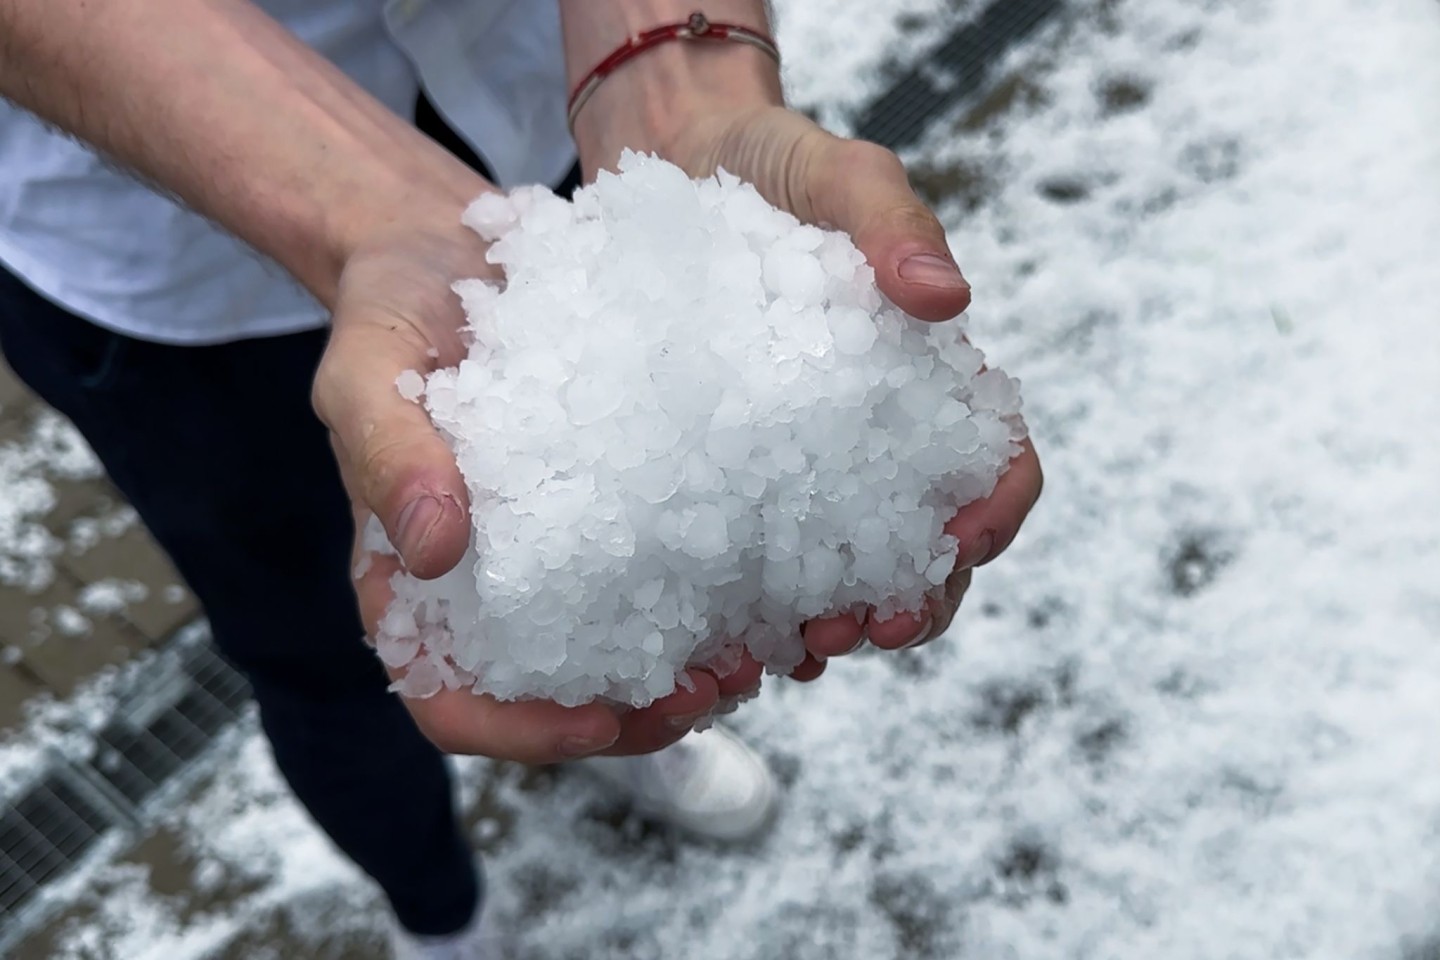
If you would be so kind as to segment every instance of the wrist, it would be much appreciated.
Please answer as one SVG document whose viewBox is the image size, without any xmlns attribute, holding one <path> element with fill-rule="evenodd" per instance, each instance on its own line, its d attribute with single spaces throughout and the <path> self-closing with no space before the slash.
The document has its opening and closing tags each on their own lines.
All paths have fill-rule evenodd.
<svg viewBox="0 0 1440 960">
<path fill-rule="evenodd" d="M 466 207 L 482 193 L 497 188 L 443 151 L 440 157 L 415 156 L 412 144 L 410 157 L 370 157 L 370 162 L 326 179 L 323 193 L 312 201 L 316 207 L 311 229 L 294 231 L 291 242 L 277 259 L 328 308 L 332 308 L 342 272 L 356 255 L 396 239 L 424 236 L 477 248 L 477 256 L 483 256 L 483 246 L 477 236 L 462 225 L 461 218 Z M 477 274 L 485 270 L 482 259 L 475 265 Z M 318 244 L 308 239 L 319 236 Z"/>
<path fill-rule="evenodd" d="M 588 175 L 614 164 L 623 148 L 657 152 L 695 174 L 709 173 L 702 158 L 689 157 L 681 145 L 690 140 L 695 127 L 711 125 L 719 119 L 782 104 L 778 64 L 762 49 L 741 42 L 677 40 L 657 45 L 622 63 L 597 86 L 574 120 L 574 135 Z M 732 23 L 766 35 L 770 31 L 763 4 L 750 0 L 645 0 L 636 3 L 608 4 L 569 0 L 562 5 L 568 69 L 572 89 L 596 66 L 627 39 L 659 26 L 686 22 L 697 9 L 715 23 Z"/>
</svg>

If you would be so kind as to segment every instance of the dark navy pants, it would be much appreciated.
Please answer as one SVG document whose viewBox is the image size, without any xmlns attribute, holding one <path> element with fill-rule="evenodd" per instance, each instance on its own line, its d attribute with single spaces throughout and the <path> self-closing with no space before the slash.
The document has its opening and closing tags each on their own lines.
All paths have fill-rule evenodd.
<svg viewBox="0 0 1440 960">
<path fill-rule="evenodd" d="M 73 421 L 203 605 L 219 648 L 249 678 L 277 764 L 298 798 L 334 843 L 382 886 L 403 926 L 419 934 L 446 934 L 467 925 L 479 900 L 478 870 L 452 809 L 451 782 L 441 754 L 419 733 L 365 643 L 349 576 L 352 519 L 324 428 L 309 407 L 311 382 L 328 334 L 322 330 L 201 347 L 160 345 L 108 332 L 58 307 L 0 268 L 0 348 L 17 374 L 42 398 Z M 421 127 L 473 165 L 480 163 L 421 100 L 416 118 Z"/>
<path fill-rule="evenodd" d="M 110 333 L 65 312 L 0 271 L 0 349 L 21 379 L 77 426 L 203 605 L 219 648 L 249 678 L 277 764 L 302 803 L 335 843 L 383 886 L 404 926 L 421 933 L 448 933 L 466 924 L 478 899 L 476 872 L 452 810 L 450 780 L 440 753 L 418 732 L 365 643 L 349 575 L 352 521 L 325 430 L 309 407 L 310 384 L 327 336 L 324 330 L 199 348 L 158 345 Z"/>
</svg>

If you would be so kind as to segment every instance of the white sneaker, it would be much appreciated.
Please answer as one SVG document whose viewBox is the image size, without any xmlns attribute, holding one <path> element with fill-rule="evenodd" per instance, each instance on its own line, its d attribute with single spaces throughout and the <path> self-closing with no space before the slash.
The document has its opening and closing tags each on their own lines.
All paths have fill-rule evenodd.
<svg viewBox="0 0 1440 960">
<path fill-rule="evenodd" d="M 756 836 L 767 827 L 775 811 L 778 791 L 774 778 L 762 759 L 738 738 L 719 726 L 700 733 L 693 733 L 657 753 L 633 757 L 598 757 L 577 761 L 579 765 L 632 796 L 637 808 L 644 813 L 711 840 L 739 841 Z"/>
<path fill-rule="evenodd" d="M 392 920 L 391 931 L 391 944 L 394 960 L 504 960 L 501 942 L 484 926 L 478 911 L 476 918 L 463 930 L 449 936 L 422 936 L 410 933 Z"/>
</svg>

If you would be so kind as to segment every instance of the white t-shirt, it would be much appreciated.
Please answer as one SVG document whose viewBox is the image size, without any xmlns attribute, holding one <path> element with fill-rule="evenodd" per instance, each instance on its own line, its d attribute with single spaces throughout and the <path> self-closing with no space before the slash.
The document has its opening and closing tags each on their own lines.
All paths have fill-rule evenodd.
<svg viewBox="0 0 1440 960">
<path fill-rule="evenodd" d="M 99 324 L 143 339 L 180 344 L 215 343 L 315 328 L 329 322 L 325 310 L 278 267 L 208 221 L 156 193 L 77 142 L 51 130 L 30 115 L 0 99 L 0 262 L 47 298 Z M 502 186 L 559 182 L 574 162 L 574 148 L 565 125 L 565 87 L 557 0 L 255 0 L 259 5 L 403 118 L 411 115 L 421 83 L 439 112 L 486 161 Z"/>
</svg>

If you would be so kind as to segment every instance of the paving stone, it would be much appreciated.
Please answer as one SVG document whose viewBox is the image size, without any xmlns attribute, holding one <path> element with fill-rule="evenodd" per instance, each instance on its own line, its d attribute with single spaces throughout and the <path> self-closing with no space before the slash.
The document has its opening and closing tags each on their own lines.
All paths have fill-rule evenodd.
<svg viewBox="0 0 1440 960">
<path fill-rule="evenodd" d="M 18 445 L 24 442 L 28 437 L 33 414 L 32 409 L 16 409 L 13 413 L 7 408 L 0 411 L 0 446 Z"/>
<path fill-rule="evenodd" d="M 48 922 L 15 945 L 10 956 L 11 960 L 52 960 L 63 955 L 63 945 L 68 933 L 75 929 L 84 929 L 93 927 L 99 912 L 93 902 L 78 902 L 67 905 L 64 910 L 49 918 Z"/>
<path fill-rule="evenodd" d="M 49 587 L 35 595 L 14 587 L 0 587 L 0 646 L 12 645 L 21 652 L 19 663 L 0 666 L 0 730 L 15 724 L 24 716 L 24 702 L 45 691 L 64 698 L 99 669 L 126 661 L 136 653 L 163 640 L 199 615 L 198 605 L 169 562 L 138 523 L 117 537 L 103 537 L 86 551 L 68 550 L 54 559 L 58 575 Z M 104 520 L 127 508 L 122 498 L 105 477 L 78 478 L 48 477 L 56 495 L 56 506 L 40 520 L 52 533 L 67 543 L 76 519 Z M 44 408 L 0 361 L 0 444 L 27 441 L 36 414 Z M 115 614 L 99 615 L 84 612 L 78 601 L 84 585 L 108 579 L 140 581 L 147 589 L 146 598 Z M 90 623 L 90 633 L 67 637 L 51 623 L 56 607 L 75 607 Z"/>
<path fill-rule="evenodd" d="M 21 410 L 36 402 L 28 390 L 14 374 L 7 364 L 0 357 L 0 417 L 10 418 L 17 410 Z"/>
<path fill-rule="evenodd" d="M 23 664 L 57 696 L 67 697 L 84 681 L 103 668 L 125 662 L 150 644 L 149 639 L 121 617 L 84 614 L 90 625 L 87 631 L 71 637 L 55 627 L 55 610 L 63 605 L 78 609 L 79 583 L 60 573 L 46 590 L 31 595 L 9 587 L 0 592 L 0 638 L 20 649 Z"/>
<path fill-rule="evenodd" d="M 56 505 L 44 518 L 45 524 L 50 531 L 63 540 L 68 540 L 72 524 L 75 520 L 83 517 L 99 519 L 114 515 L 116 511 L 127 508 L 123 498 L 106 477 L 77 478 L 53 477 L 48 478 L 56 496 Z"/>
<path fill-rule="evenodd" d="M 2 739 L 6 730 L 17 726 L 24 717 L 25 703 L 46 689 L 24 670 L 10 665 L 0 665 L 0 739 Z"/>
<path fill-rule="evenodd" d="M 24 661 L 57 697 L 68 697 L 80 686 L 104 668 L 125 663 L 148 646 L 147 640 L 129 625 L 112 618 L 95 618 L 90 633 L 77 636 L 55 634 L 25 651 Z"/>
<path fill-rule="evenodd" d="M 265 880 L 244 872 L 245 864 L 210 856 L 199 858 L 186 842 L 184 836 L 173 829 L 162 825 L 143 838 L 121 859 L 121 863 L 134 863 L 145 867 L 149 889 L 175 906 L 180 922 L 190 922 L 199 916 L 224 911 L 263 888 Z M 196 875 L 203 868 L 208 868 L 209 875 L 204 883 L 196 883 Z"/>
<path fill-rule="evenodd" d="M 362 901 L 355 894 L 355 886 L 308 894 L 302 901 L 255 912 L 230 941 L 211 954 L 211 960 L 255 960 L 260 957 L 273 958 L 305 957 L 309 960 L 387 960 L 394 955 L 387 943 L 384 921 L 387 909 L 372 893 Z"/>
<path fill-rule="evenodd" d="M 146 599 L 129 605 L 121 615 L 154 644 L 165 641 L 175 630 L 199 616 L 198 605 L 163 551 L 156 545 L 142 526 L 137 523 L 117 537 L 103 537 L 93 546 L 81 552 L 68 552 L 56 561 L 81 583 L 94 583 L 108 578 L 141 582 L 147 589 Z M 182 591 L 178 599 L 173 599 L 176 586 Z"/>
<path fill-rule="evenodd" d="M 354 884 L 306 892 L 291 902 L 271 903 L 252 895 L 256 880 L 240 879 L 210 895 L 198 892 L 192 878 L 173 894 L 166 893 L 176 885 L 151 873 L 151 893 L 163 897 L 181 924 L 205 911 L 212 917 L 230 914 L 241 919 L 230 938 L 205 953 L 210 960 L 389 960 L 393 955 L 386 941 L 386 909 L 374 888 Z M 133 896 L 132 874 L 118 871 L 101 881 L 91 881 L 89 888 L 17 944 L 5 960 L 53 960 L 60 956 L 98 960 L 125 960 L 105 947 L 107 936 L 106 922 L 116 922 L 101 907 L 108 895 Z M 123 863 L 137 862 L 154 871 L 169 852 L 162 841 L 143 856 L 126 857 Z M 86 942 L 99 945 L 96 950 L 65 948 L 74 931 L 87 931 Z M 178 866 L 185 868 L 187 854 L 181 851 Z"/>
<path fill-rule="evenodd" d="M 34 593 L 12 586 L 0 587 L 0 643 L 14 646 L 23 650 L 33 643 L 44 638 L 49 631 L 37 617 L 37 611 L 47 611 L 60 604 L 74 605 L 75 601 L 75 587 L 66 578 L 58 577 L 59 583 L 53 583 L 44 590 Z"/>
<path fill-rule="evenodd" d="M 158 588 L 152 587 L 144 600 L 129 605 L 123 613 L 123 617 L 154 643 L 164 642 L 178 630 L 201 616 L 201 611 L 197 600 L 189 590 L 179 584 L 177 574 L 176 579 Z"/>
</svg>

